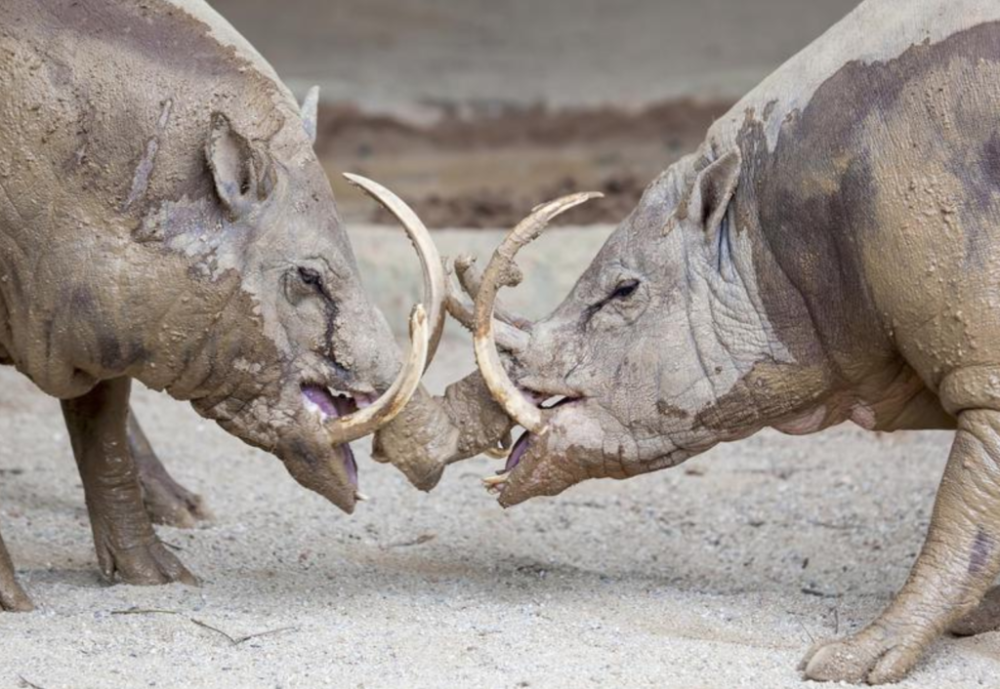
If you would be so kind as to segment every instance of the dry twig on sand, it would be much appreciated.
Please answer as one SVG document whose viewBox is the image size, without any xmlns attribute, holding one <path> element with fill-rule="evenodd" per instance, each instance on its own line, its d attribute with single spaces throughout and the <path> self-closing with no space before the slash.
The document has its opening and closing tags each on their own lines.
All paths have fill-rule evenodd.
<svg viewBox="0 0 1000 689">
<path fill-rule="evenodd" d="M 293 626 L 288 626 L 237 637 L 230 634 L 201 620 L 186 616 L 178 611 L 158 609 L 145 609 L 131 608 L 131 609 L 112 611 L 111 615 L 154 615 L 159 614 L 179 616 L 200 627 L 218 634 L 224 637 L 234 646 L 239 645 L 249 640 L 298 629 Z"/>
</svg>

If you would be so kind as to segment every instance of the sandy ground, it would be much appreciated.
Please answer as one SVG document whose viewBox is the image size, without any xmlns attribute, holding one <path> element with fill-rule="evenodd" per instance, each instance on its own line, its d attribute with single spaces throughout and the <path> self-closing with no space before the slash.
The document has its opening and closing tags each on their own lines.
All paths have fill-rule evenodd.
<svg viewBox="0 0 1000 689">
<path fill-rule="evenodd" d="M 56 401 L 40 395 L 24 377 L 0 370 L 0 522 L 24 583 L 40 608 L 32 614 L 0 614 L 0 687 L 34 686 L 52 689 L 135 687 L 684 687 L 802 687 L 795 665 L 812 640 L 853 631 L 877 614 L 901 584 L 921 543 L 950 440 L 948 433 L 869 434 L 849 425 L 803 439 L 765 432 L 742 443 L 719 447 L 677 469 L 621 482 L 590 482 L 565 494 L 502 512 L 478 484 L 496 465 L 483 458 L 452 467 L 434 493 L 417 493 L 393 469 L 360 457 L 362 488 L 374 498 L 350 518 L 298 486 L 275 459 L 238 442 L 182 404 L 141 389 L 135 404 L 157 449 L 180 479 L 209 498 L 217 519 L 198 531 L 159 530 L 203 583 L 199 588 L 107 586 L 99 580 L 82 494 Z M 607 230 L 557 231 L 528 251 L 528 284 L 512 293 L 514 304 L 539 314 L 560 299 Z M 903 687 L 996 687 L 1000 676 L 1000 633 L 940 641 Z M 416 283 L 414 262 L 397 230 L 357 228 L 353 237 L 365 276 L 393 323 L 402 323 L 407 291 Z M 468 340 L 451 331 L 427 380 L 436 391 L 471 368 Z M 497 234 L 451 232 L 438 235 L 443 252 L 467 245 L 485 252 Z M 196 621 L 237 637 L 272 632 L 237 644 Z M 136 608 L 169 611 L 158 614 L 116 614 Z"/>
</svg>

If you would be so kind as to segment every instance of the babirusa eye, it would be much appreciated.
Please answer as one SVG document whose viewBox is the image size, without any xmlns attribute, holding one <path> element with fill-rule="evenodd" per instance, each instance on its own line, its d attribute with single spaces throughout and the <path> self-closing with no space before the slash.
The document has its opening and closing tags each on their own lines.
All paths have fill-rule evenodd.
<svg viewBox="0 0 1000 689">
<path fill-rule="evenodd" d="M 319 290 L 322 290 L 323 283 L 321 275 L 316 271 L 312 269 L 304 267 L 299 267 L 298 272 L 299 276 L 303 283 Z"/>
<path fill-rule="evenodd" d="M 617 285 L 611 296 L 612 299 L 627 299 L 635 293 L 639 286 L 640 282 L 636 279 L 629 279 L 621 282 Z"/>
</svg>

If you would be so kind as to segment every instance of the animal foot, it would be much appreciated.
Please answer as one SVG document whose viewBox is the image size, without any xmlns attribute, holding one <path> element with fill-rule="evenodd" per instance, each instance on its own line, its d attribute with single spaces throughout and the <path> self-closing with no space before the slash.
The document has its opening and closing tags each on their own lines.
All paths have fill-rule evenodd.
<svg viewBox="0 0 1000 689">
<path fill-rule="evenodd" d="M 4 577 L 0 577 L 0 611 L 21 612 L 27 612 L 33 610 L 34 606 L 31 600 L 20 586 L 17 581 L 12 578 L 8 579 Z"/>
<path fill-rule="evenodd" d="M 153 523 L 185 529 L 194 528 L 198 522 L 212 520 L 212 515 L 202 497 L 189 491 L 169 477 L 151 476 L 140 474 L 144 507 Z"/>
<path fill-rule="evenodd" d="M 979 606 L 956 622 L 952 624 L 949 630 L 952 634 L 959 636 L 969 636 L 1000 629 L 1000 587 L 994 587 L 985 595 Z"/>
<path fill-rule="evenodd" d="M 33 603 L 24 591 L 17 580 L 13 564 L 2 538 L 0 538 L 0 611 L 23 612 L 34 610 Z"/>
<path fill-rule="evenodd" d="M 806 679 L 821 681 L 878 684 L 892 683 L 900 680 L 913 668 L 929 641 L 921 635 L 894 632 L 875 623 L 853 636 L 838 641 L 822 642 L 810 649 L 799 667 Z"/>
<path fill-rule="evenodd" d="M 124 583 L 134 585 L 158 585 L 177 582 L 198 586 L 198 579 L 188 571 L 180 561 L 157 537 L 152 542 L 132 547 L 98 547 L 98 558 L 102 573 L 108 581 L 118 580 Z"/>
</svg>

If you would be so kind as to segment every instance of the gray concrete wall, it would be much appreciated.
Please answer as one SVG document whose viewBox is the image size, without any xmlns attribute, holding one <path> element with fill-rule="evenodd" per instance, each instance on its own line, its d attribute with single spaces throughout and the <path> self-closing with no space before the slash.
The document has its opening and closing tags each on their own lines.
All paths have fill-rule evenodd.
<svg viewBox="0 0 1000 689">
<path fill-rule="evenodd" d="M 413 110 L 415 104 L 436 100 L 455 102 L 477 101 L 638 104 L 685 94 L 739 96 L 775 67 L 810 42 L 857 4 L 856 0 L 290 0 L 211 0 L 264 54 L 297 91 L 313 83 L 322 83 L 328 97 L 358 102 L 370 108 L 390 111 Z"/>
</svg>

